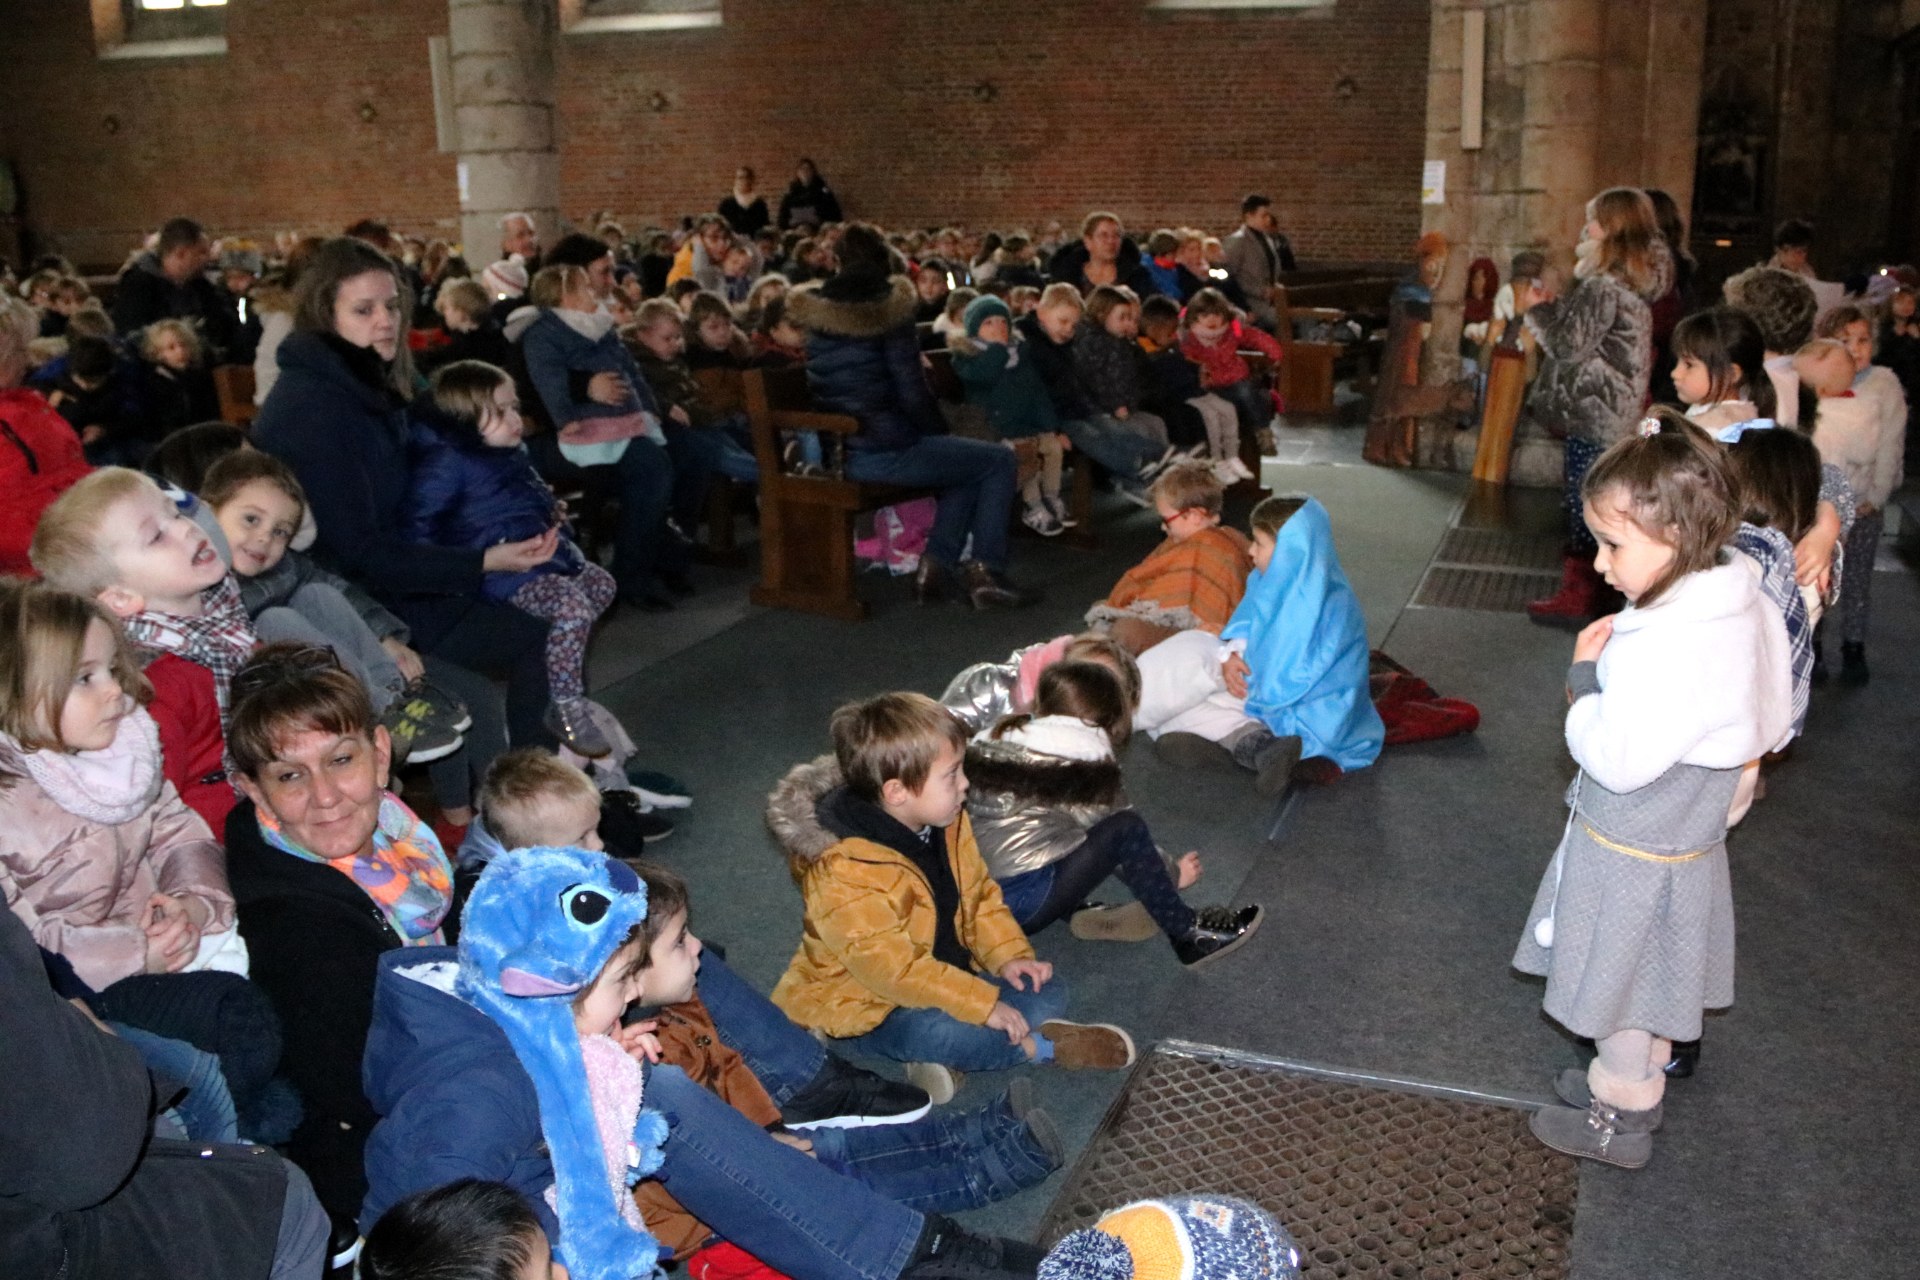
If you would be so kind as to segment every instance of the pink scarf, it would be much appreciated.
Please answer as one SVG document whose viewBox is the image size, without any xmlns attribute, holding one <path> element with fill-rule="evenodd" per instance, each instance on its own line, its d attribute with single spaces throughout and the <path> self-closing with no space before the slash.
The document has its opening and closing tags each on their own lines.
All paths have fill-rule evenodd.
<svg viewBox="0 0 1920 1280">
<path fill-rule="evenodd" d="M 105 826 L 115 826 L 131 820 L 152 807 L 162 789 L 161 753 L 156 724 L 145 710 L 136 706 L 120 720 L 113 743 L 98 751 L 21 750 L 17 741 L 0 734 L 0 742 L 13 749 L 28 775 L 60 808 L 75 816 Z"/>
</svg>

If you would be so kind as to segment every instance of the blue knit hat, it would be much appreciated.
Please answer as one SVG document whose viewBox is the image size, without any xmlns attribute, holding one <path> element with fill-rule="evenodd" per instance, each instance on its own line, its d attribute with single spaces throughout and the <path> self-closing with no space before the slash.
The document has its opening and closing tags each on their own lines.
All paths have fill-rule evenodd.
<svg viewBox="0 0 1920 1280">
<path fill-rule="evenodd" d="M 1243 1199 L 1202 1194 L 1136 1202 L 1109 1212 L 1094 1226 L 1065 1236 L 1040 1263 L 1038 1280 L 1299 1280 L 1300 1253 L 1291 1236 L 1270 1213 Z"/>
<path fill-rule="evenodd" d="M 980 325 L 987 319 L 997 316 L 1006 319 L 1011 323 L 1011 312 L 1006 302 L 991 294 L 983 294 L 969 303 L 963 313 L 964 332 L 968 338 L 977 338 Z"/>
</svg>

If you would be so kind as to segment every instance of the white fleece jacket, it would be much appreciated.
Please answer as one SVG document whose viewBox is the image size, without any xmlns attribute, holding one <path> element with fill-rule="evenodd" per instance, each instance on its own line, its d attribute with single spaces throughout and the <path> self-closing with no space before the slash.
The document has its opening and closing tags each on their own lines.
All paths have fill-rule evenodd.
<svg viewBox="0 0 1920 1280">
<path fill-rule="evenodd" d="M 1784 620 L 1747 568 L 1730 560 L 1715 568 L 1687 575 L 1650 608 L 1628 607 L 1615 617 L 1613 632 L 1597 663 L 1600 692 L 1577 698 L 1567 714 L 1565 732 L 1571 755 L 1596 782 L 1619 794 L 1649 785 L 1677 762 L 1719 769 L 1737 768 L 1784 743 L 1791 726 L 1790 667 Z"/>
</svg>

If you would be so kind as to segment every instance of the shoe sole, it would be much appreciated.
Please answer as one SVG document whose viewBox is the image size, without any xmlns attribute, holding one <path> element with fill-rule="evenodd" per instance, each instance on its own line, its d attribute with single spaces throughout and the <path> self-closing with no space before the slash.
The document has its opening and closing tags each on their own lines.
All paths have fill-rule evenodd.
<svg viewBox="0 0 1920 1280">
<path fill-rule="evenodd" d="M 1056 1124 L 1048 1113 L 1038 1108 L 1033 1108 L 1022 1117 L 1033 1143 L 1046 1154 L 1052 1167 L 1059 1170 L 1066 1162 L 1066 1151 L 1063 1138 Z"/>
<path fill-rule="evenodd" d="M 1292 746 L 1260 770 L 1256 777 L 1255 786 L 1256 793 L 1269 796 L 1277 795 L 1285 790 L 1301 758 L 1303 745 L 1298 737 L 1291 737 Z"/>
<path fill-rule="evenodd" d="M 1162 935 L 1160 928 L 1138 902 L 1119 905 L 1085 908 L 1072 914 L 1069 921 L 1070 935 L 1081 940 L 1127 943 L 1142 943 Z"/>
<path fill-rule="evenodd" d="M 405 763 L 416 764 L 428 763 L 442 759 L 461 749 L 464 745 L 464 738 L 457 738 L 453 741 L 436 746 L 421 747 L 417 746 L 410 748 L 405 757 Z"/>
<path fill-rule="evenodd" d="M 964 1075 L 956 1070 L 937 1063 L 912 1063 L 907 1066 L 906 1074 L 909 1082 L 927 1093 L 929 1098 L 929 1105 L 944 1105 L 950 1103 L 964 1083 Z"/>
<path fill-rule="evenodd" d="M 839 1129 L 844 1130 L 905 1124 L 920 1120 L 930 1113 L 933 1104 L 931 1100 L 917 1109 L 892 1115 L 881 1116 L 867 1115 L 847 1115 L 824 1118 L 820 1120 L 799 1123 L 787 1124 L 786 1128 L 797 1131 L 817 1129 Z"/>
<path fill-rule="evenodd" d="M 1207 770 L 1225 772 L 1238 770 L 1230 751 L 1217 743 L 1198 735 L 1176 731 L 1163 734 L 1154 742 L 1155 756 L 1168 764 L 1184 769 Z"/>
<path fill-rule="evenodd" d="M 1563 1146 L 1541 1134 L 1538 1124 L 1538 1118 L 1546 1109 L 1535 1112 L 1529 1120 L 1529 1128 L 1534 1137 L 1544 1145 L 1563 1154 L 1581 1159 L 1586 1159 L 1624 1169 L 1635 1170 L 1645 1167 L 1650 1161 L 1650 1154 L 1636 1159 L 1619 1157 L 1614 1155 L 1577 1148 L 1571 1145 Z"/>
<path fill-rule="evenodd" d="M 1183 967 L 1190 971 L 1201 969 L 1224 957 L 1229 955 L 1241 947 L 1257 932 L 1264 920 L 1264 908 L 1260 907 L 1254 917 L 1236 938 L 1218 950 Z"/>
<path fill-rule="evenodd" d="M 1066 1070 L 1118 1070 L 1131 1066 L 1137 1059 L 1136 1047 L 1130 1035 L 1122 1028 L 1112 1024 L 1098 1023 L 1089 1024 L 1062 1020 L 1051 1020 L 1038 1027 L 1039 1033 L 1055 1043 L 1054 1065 Z M 1068 1060 L 1075 1056 L 1070 1048 L 1064 1057 L 1061 1052 L 1063 1040 L 1068 1047 L 1081 1040 L 1105 1042 L 1106 1037 L 1083 1036 L 1079 1033 L 1096 1030 L 1108 1032 L 1118 1037 L 1124 1047 L 1124 1062 Z"/>
</svg>

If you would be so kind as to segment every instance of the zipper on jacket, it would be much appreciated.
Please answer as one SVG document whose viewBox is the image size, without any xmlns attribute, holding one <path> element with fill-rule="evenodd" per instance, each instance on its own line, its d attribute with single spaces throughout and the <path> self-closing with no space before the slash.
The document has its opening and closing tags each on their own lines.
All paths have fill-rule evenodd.
<svg viewBox="0 0 1920 1280">
<path fill-rule="evenodd" d="M 36 455 L 6 420 L 0 418 L 0 430 L 24 455 L 30 474 L 39 474 L 40 470 Z"/>
</svg>

